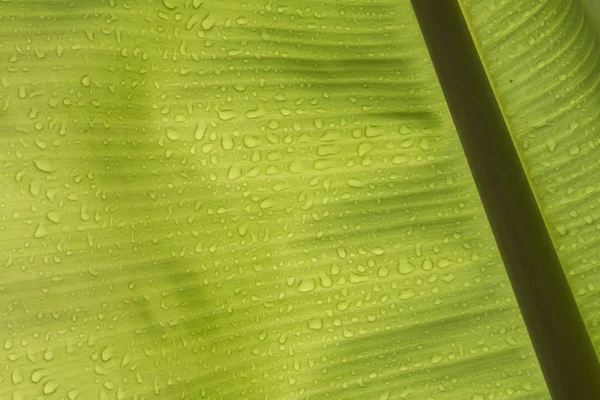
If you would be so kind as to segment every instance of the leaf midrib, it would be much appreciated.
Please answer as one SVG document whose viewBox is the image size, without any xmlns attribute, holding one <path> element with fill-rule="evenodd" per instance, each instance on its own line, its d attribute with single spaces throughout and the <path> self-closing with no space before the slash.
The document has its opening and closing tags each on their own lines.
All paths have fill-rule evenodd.
<svg viewBox="0 0 600 400">
<path fill-rule="evenodd" d="M 412 4 L 462 144 L 467 160 L 510 279 L 518 303 L 551 395 L 556 400 L 600 398 L 600 367 L 595 351 L 567 280 L 532 188 L 516 149 L 503 114 L 501 105 L 491 83 L 460 6 L 457 0 L 412 0 Z"/>
</svg>

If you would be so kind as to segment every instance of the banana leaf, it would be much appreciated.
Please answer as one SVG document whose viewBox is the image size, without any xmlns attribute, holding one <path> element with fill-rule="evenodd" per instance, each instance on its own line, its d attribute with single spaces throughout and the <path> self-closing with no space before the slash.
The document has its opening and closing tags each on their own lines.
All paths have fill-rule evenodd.
<svg viewBox="0 0 600 400">
<path fill-rule="evenodd" d="M 408 0 L 79 0 L 0 0 L 0 399 L 310 399 L 441 400 L 550 399 L 549 392 L 413 8 Z M 460 0 L 467 21 L 596 352 L 600 349 L 600 203 L 598 199 L 600 110 L 598 25 L 593 0 L 512 1 Z"/>
</svg>

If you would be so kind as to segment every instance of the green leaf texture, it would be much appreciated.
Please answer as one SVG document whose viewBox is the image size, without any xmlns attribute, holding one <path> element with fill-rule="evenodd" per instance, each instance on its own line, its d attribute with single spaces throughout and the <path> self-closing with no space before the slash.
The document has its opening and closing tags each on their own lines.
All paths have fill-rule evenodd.
<svg viewBox="0 0 600 400">
<path fill-rule="evenodd" d="M 328 1 L 36 1 L 0 1 L 0 333 L 0 399 L 371 399 L 436 400 L 548 399 L 548 393 L 409 2 L 386 0 Z M 497 85 L 535 186 L 552 226 L 565 226 L 555 236 L 580 297 L 590 296 L 597 257 L 597 213 L 587 188 L 594 187 L 594 127 L 597 93 L 592 71 L 596 68 L 595 37 L 583 22 L 581 9 L 574 6 L 540 15 L 549 21 L 535 33 L 570 32 L 552 41 L 534 41 L 538 59 L 572 84 L 553 85 L 536 72 L 537 64 L 509 63 L 510 57 L 532 57 L 528 43 L 521 54 L 500 50 L 500 35 L 481 32 L 489 68 L 499 83 L 515 68 L 515 85 Z M 535 24 L 522 24 L 523 12 L 489 20 L 484 3 L 472 3 L 473 25 L 505 23 L 506 32 L 537 29 Z M 538 122 L 549 108 L 567 130 Z M 592 326 L 596 308 L 590 298 L 581 304 Z M 521 7 L 550 11 L 552 4 L 524 2 Z M 554 129 L 555 153 L 548 153 L 548 130 Z M 580 152 L 571 157 L 569 149 L 577 144 Z M 576 155 L 582 164 L 565 163 Z"/>
<path fill-rule="evenodd" d="M 600 171 L 600 32 L 595 29 L 598 15 L 593 0 L 578 1 L 559 0 L 499 3 L 485 0 L 461 0 L 488 71 L 493 81 L 519 152 L 574 293 L 598 354 L 600 354 L 600 301 L 598 281 L 600 277 L 600 213 L 599 183 Z"/>
</svg>

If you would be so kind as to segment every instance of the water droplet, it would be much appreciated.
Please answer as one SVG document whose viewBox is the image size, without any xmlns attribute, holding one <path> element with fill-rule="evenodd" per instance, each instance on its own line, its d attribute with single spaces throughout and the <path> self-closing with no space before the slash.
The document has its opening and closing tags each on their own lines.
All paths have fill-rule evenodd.
<svg viewBox="0 0 600 400">
<path fill-rule="evenodd" d="M 365 130 L 365 135 L 366 137 L 371 138 L 377 137 L 382 135 L 385 134 L 385 127 L 380 126 L 368 125 Z"/>
<path fill-rule="evenodd" d="M 409 139 L 407 139 L 400 142 L 398 146 L 405 149 L 409 148 L 413 146 L 415 142 L 415 139 L 411 138 Z"/>
<path fill-rule="evenodd" d="M 50 361 L 54 359 L 54 355 L 55 355 L 54 351 L 50 349 L 48 349 L 44 352 L 43 357 L 46 361 Z"/>
<path fill-rule="evenodd" d="M 405 134 L 409 134 L 413 132 L 413 129 L 408 126 L 403 124 L 403 125 L 400 126 L 400 133 L 404 135 Z"/>
<path fill-rule="evenodd" d="M 46 216 L 48 220 L 56 224 L 58 224 L 61 222 L 62 218 L 62 214 L 58 211 L 49 211 Z"/>
<path fill-rule="evenodd" d="M 364 187 L 364 183 L 360 180 L 355 178 L 351 178 L 346 181 L 349 186 L 355 188 L 360 188 Z"/>
<path fill-rule="evenodd" d="M 109 346 L 108 346 L 104 348 L 101 353 L 101 357 L 102 361 L 106 362 L 110 360 L 113 356 L 113 351 L 111 347 Z"/>
<path fill-rule="evenodd" d="M 43 387 L 43 392 L 45 395 L 49 395 L 53 393 L 58 389 L 59 385 L 58 383 L 51 381 L 49 381 L 45 383 Z"/>
<path fill-rule="evenodd" d="M 163 0 L 163 3 L 166 8 L 170 10 L 174 10 L 176 7 L 175 5 L 171 4 L 171 1 L 169 0 Z"/>
<path fill-rule="evenodd" d="M 373 254 L 378 255 L 383 255 L 385 252 L 386 251 L 382 248 L 380 247 L 376 247 L 371 250 Z"/>
<path fill-rule="evenodd" d="M 395 155 L 392 159 L 392 163 L 395 164 L 402 164 L 408 162 L 409 158 L 406 156 L 399 155 Z"/>
<path fill-rule="evenodd" d="M 48 232 L 44 223 L 40 222 L 37 226 L 34 232 L 34 235 L 32 235 L 36 238 L 43 238 L 47 236 L 48 234 Z"/>
<path fill-rule="evenodd" d="M 360 144 L 358 148 L 358 156 L 361 157 L 362 157 L 368 153 L 373 150 L 373 145 L 369 142 L 364 142 Z"/>
<path fill-rule="evenodd" d="M 265 114 L 264 110 L 259 107 L 257 107 L 257 108 L 246 111 L 245 116 L 249 119 L 254 119 L 259 118 L 265 115 Z"/>
<path fill-rule="evenodd" d="M 209 13 L 201 23 L 202 28 L 206 30 L 209 30 L 213 28 L 216 24 L 217 20 Z"/>
<path fill-rule="evenodd" d="M 320 330 L 322 328 L 323 324 L 323 322 L 321 318 L 314 318 L 310 320 L 309 321 L 308 325 L 310 329 L 316 330 Z"/>
<path fill-rule="evenodd" d="M 335 155 L 340 153 L 341 150 L 339 146 L 331 145 L 322 145 L 317 148 L 317 155 L 321 157 L 326 157 Z"/>
<path fill-rule="evenodd" d="M 432 269 L 433 268 L 433 264 L 431 260 L 428 258 L 426 258 L 422 263 L 422 269 L 426 271 L 428 271 Z"/>
<path fill-rule="evenodd" d="M 232 110 L 223 110 L 219 109 L 218 111 L 217 109 L 218 118 L 223 121 L 228 121 L 233 119 L 237 117 L 237 115 L 236 111 Z"/>
<path fill-rule="evenodd" d="M 290 163 L 288 168 L 289 172 L 294 173 L 301 173 L 305 171 L 306 167 L 303 162 L 299 159 L 295 158 Z"/>
<path fill-rule="evenodd" d="M 244 236 L 247 234 L 249 227 L 249 225 L 245 223 L 243 223 L 238 226 L 238 233 L 240 236 Z"/>
<path fill-rule="evenodd" d="M 240 166 L 238 165 L 232 164 L 228 170 L 227 179 L 231 180 L 234 180 L 241 177 L 242 175 L 242 170 Z"/>
<path fill-rule="evenodd" d="M 313 291 L 315 288 L 315 281 L 312 279 L 302 279 L 299 284 L 297 288 L 298 292 L 305 293 Z"/>
<path fill-rule="evenodd" d="M 170 127 L 166 129 L 166 134 L 167 138 L 173 141 L 177 141 L 180 140 L 181 136 L 180 132 L 173 128 L 170 128 Z"/>
<path fill-rule="evenodd" d="M 199 141 L 203 139 L 207 128 L 209 126 L 203 122 L 201 122 L 197 124 L 196 129 L 194 135 L 194 139 Z"/>
<path fill-rule="evenodd" d="M 348 309 L 350 305 L 350 302 L 348 301 L 343 301 L 336 304 L 336 309 L 340 311 L 344 311 Z"/>
<path fill-rule="evenodd" d="M 570 147 L 568 153 L 570 154 L 568 155 L 574 156 L 580 153 L 580 149 L 579 145 L 574 145 Z"/>
<path fill-rule="evenodd" d="M 39 170 L 46 173 L 51 173 L 56 171 L 57 167 L 55 163 L 51 160 L 35 160 L 34 163 L 35 167 Z"/>
<path fill-rule="evenodd" d="M 248 148 L 253 148 L 257 147 L 261 144 L 260 139 L 252 135 L 247 135 L 243 137 L 242 141 L 244 145 Z"/>
<path fill-rule="evenodd" d="M 387 277 L 389 274 L 389 269 L 385 267 L 382 267 L 378 269 L 377 273 L 378 277 L 383 278 Z"/>
<path fill-rule="evenodd" d="M 333 283 L 333 282 L 330 276 L 329 275 L 321 274 L 320 277 L 321 285 L 326 288 L 331 287 Z"/>
<path fill-rule="evenodd" d="M 223 135 L 221 143 L 224 150 L 230 150 L 234 148 L 234 143 L 232 137 L 228 134 L 223 134 Z"/>
<path fill-rule="evenodd" d="M 390 391 L 385 391 L 381 393 L 380 392 L 378 399 L 379 400 L 389 400 L 390 398 Z"/>
<path fill-rule="evenodd" d="M 271 208 L 275 205 L 275 201 L 272 199 L 268 198 L 263 200 L 262 200 L 259 205 L 260 209 L 267 209 Z"/>
<path fill-rule="evenodd" d="M 43 373 L 39 370 L 33 370 L 31 374 L 31 381 L 34 383 L 39 383 L 44 376 Z"/>
<path fill-rule="evenodd" d="M 344 328 L 343 331 L 343 336 L 346 338 L 350 338 L 354 336 L 355 335 L 354 331 L 348 328 Z"/>
<path fill-rule="evenodd" d="M 411 264 L 408 262 L 399 262 L 398 267 L 397 266 L 399 274 L 407 275 L 411 273 L 415 270 L 415 267 Z"/>
<path fill-rule="evenodd" d="M 15 368 L 12 372 L 11 376 L 13 384 L 18 384 L 22 382 L 24 378 L 23 375 L 22 370 L 19 368 Z"/>
</svg>

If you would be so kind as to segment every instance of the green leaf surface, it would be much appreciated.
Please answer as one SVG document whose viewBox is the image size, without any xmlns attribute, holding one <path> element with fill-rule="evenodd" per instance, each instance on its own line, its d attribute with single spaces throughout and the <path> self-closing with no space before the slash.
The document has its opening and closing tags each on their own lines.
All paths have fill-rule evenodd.
<svg viewBox="0 0 600 400">
<path fill-rule="evenodd" d="M 549 396 L 409 1 L 230 1 L 35 1 L 0 1 L 0 318 L 0 399 L 367 399 L 440 400 L 545 399 Z M 549 221 L 571 211 L 576 198 L 594 219 L 594 202 L 581 196 L 592 182 L 593 172 L 569 194 L 571 172 L 558 169 L 561 157 L 539 159 L 543 145 L 530 145 L 522 155 L 539 192 Z M 592 140 L 594 87 L 578 78 L 593 79 L 594 60 L 590 54 L 580 65 L 564 104 L 586 98 L 577 131 L 555 150 Z M 575 272 L 572 284 L 591 294 L 595 236 L 558 235 L 560 253 Z M 498 90 L 506 110 L 521 108 L 551 85 L 535 74 L 529 95 L 507 86 Z M 542 134 L 522 124 L 530 118 L 510 115 L 517 139 Z M 483 49 L 494 59 L 494 34 L 481 33 Z M 592 39 L 576 37 L 579 53 L 591 54 Z M 581 304 L 592 327 L 594 307 L 589 299 Z M 489 16 L 472 5 L 474 27 Z M 495 68 L 490 61 L 490 69 L 499 83 L 509 67 Z M 593 151 L 581 148 L 582 162 L 593 166 Z M 530 107 L 539 113 L 552 105 L 538 101 Z"/>
</svg>

